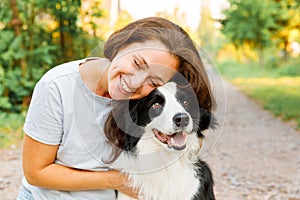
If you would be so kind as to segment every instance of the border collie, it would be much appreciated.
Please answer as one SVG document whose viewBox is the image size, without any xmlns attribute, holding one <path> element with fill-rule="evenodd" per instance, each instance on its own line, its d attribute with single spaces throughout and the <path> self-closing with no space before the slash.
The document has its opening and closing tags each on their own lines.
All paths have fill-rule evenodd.
<svg viewBox="0 0 300 200">
<path fill-rule="evenodd" d="M 108 140 L 114 148 L 114 157 L 109 161 L 113 167 L 123 171 L 128 174 L 131 180 L 132 187 L 138 188 L 142 196 L 141 199 L 150 200 L 214 200 L 213 181 L 211 170 L 205 162 L 199 159 L 199 153 L 204 136 L 202 132 L 210 127 L 213 122 L 211 112 L 199 106 L 193 90 L 189 87 L 180 86 L 174 82 L 169 82 L 164 85 L 157 88 L 144 98 L 136 100 L 123 100 L 114 102 L 112 111 L 105 123 L 105 133 Z M 119 192 L 118 195 L 118 200 L 126 200 L 133 199 Z"/>
</svg>

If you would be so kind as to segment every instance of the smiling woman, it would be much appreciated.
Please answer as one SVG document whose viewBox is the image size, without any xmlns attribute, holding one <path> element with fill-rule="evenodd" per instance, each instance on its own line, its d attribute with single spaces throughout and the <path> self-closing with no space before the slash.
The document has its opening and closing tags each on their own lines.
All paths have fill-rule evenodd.
<svg viewBox="0 0 300 200">
<path fill-rule="evenodd" d="M 157 87 L 168 82 L 177 70 L 187 80 L 194 91 L 199 104 L 203 108 L 209 111 L 213 111 L 215 102 L 210 90 L 210 85 L 197 50 L 187 33 L 177 25 L 163 18 L 152 17 L 133 22 L 110 36 L 104 47 L 104 58 L 87 58 L 62 64 L 53 68 L 44 75 L 37 84 L 34 91 L 24 126 L 23 165 L 25 176 L 22 181 L 23 186 L 18 200 L 26 199 L 25 194 L 36 199 L 97 199 L 110 200 L 116 198 L 115 189 L 129 196 L 137 198 L 139 194 L 137 189 L 129 186 L 129 177 L 125 174 L 104 163 L 103 160 L 112 155 L 113 146 L 108 143 L 103 128 L 105 122 L 111 109 L 111 100 L 138 99 L 146 96 Z"/>
<path fill-rule="evenodd" d="M 108 75 L 108 89 L 110 96 L 114 99 L 120 99 L 129 98 L 136 99 L 147 95 L 155 88 L 167 82 L 175 73 L 179 66 L 179 60 L 167 50 L 165 46 L 159 42 L 155 41 L 148 41 L 141 43 L 134 43 L 121 50 L 112 61 L 110 66 L 107 71 Z"/>
</svg>

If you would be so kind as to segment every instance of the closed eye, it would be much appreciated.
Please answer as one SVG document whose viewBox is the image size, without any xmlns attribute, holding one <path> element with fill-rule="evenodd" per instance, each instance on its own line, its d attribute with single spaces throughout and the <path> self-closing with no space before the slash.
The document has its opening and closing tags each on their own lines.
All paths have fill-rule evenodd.
<svg viewBox="0 0 300 200">
<path fill-rule="evenodd" d="M 140 70 L 145 70 L 149 68 L 148 64 L 147 63 L 143 57 L 139 55 L 133 55 L 133 62 L 136 68 L 138 68 Z"/>
<path fill-rule="evenodd" d="M 151 86 L 156 88 L 157 87 L 161 85 L 157 83 L 152 79 L 150 79 L 150 84 Z"/>
<path fill-rule="evenodd" d="M 163 83 L 162 79 L 156 76 L 152 76 L 148 78 L 148 82 L 150 82 L 148 84 L 152 87 L 156 88 L 163 85 Z"/>
<path fill-rule="evenodd" d="M 143 70 L 143 69 L 136 59 L 134 59 L 133 63 L 134 61 L 134 66 L 139 70 Z"/>
</svg>

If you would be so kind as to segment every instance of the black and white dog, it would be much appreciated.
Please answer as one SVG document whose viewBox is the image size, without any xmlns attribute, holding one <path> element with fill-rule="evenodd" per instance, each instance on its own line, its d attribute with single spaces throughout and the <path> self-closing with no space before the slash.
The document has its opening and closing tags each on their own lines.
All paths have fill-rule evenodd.
<svg viewBox="0 0 300 200">
<path fill-rule="evenodd" d="M 105 133 L 110 143 L 115 146 L 114 157 L 112 164 L 115 167 L 122 170 L 129 175 L 132 181 L 132 186 L 137 187 L 145 200 L 214 200 L 213 183 L 212 173 L 207 164 L 199 159 L 199 153 L 204 135 L 201 133 L 210 127 L 212 116 L 211 112 L 200 107 L 193 91 L 190 87 L 182 87 L 174 82 L 169 82 L 164 85 L 157 88 L 144 98 L 136 100 L 116 101 L 105 125 Z M 119 192 L 118 200 L 129 200 L 131 198 Z"/>
</svg>

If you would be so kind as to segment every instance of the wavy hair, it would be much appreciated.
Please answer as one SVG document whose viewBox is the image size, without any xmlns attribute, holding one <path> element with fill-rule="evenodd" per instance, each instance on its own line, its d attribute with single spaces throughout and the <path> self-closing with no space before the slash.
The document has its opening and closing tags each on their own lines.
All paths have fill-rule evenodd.
<svg viewBox="0 0 300 200">
<path fill-rule="evenodd" d="M 172 55 L 179 59 L 179 67 L 178 72 L 182 74 L 185 79 L 189 82 L 195 93 L 200 107 L 206 110 L 210 111 L 214 110 L 216 105 L 214 97 L 211 92 L 211 89 L 208 77 L 197 49 L 193 42 L 187 33 L 179 26 L 166 19 L 158 17 L 149 17 L 133 22 L 121 29 L 115 32 L 109 37 L 104 46 L 104 56 L 111 61 L 115 58 L 119 51 L 131 44 L 136 43 L 142 43 L 151 40 L 162 42 Z M 110 113 L 105 124 L 104 131 L 107 138 L 113 145 L 113 158 L 107 162 L 109 163 L 115 160 L 121 153 L 123 144 L 127 136 L 126 135 L 131 133 L 124 133 L 116 124 L 113 113 Z"/>
<path fill-rule="evenodd" d="M 187 33 L 181 27 L 166 19 L 158 17 L 148 17 L 131 23 L 119 30 L 115 32 L 109 37 L 104 46 L 104 56 L 111 61 L 112 61 L 119 51 L 133 43 L 141 43 L 150 40 L 155 40 L 159 41 L 166 46 L 169 51 L 175 56 L 179 58 L 180 64 L 178 71 L 187 79 L 197 95 L 199 103 L 202 107 L 210 111 L 214 109 L 216 105 L 215 100 L 211 92 L 210 83 L 209 83 L 207 74 L 204 69 L 202 61 L 196 48 L 193 42 Z"/>
</svg>

